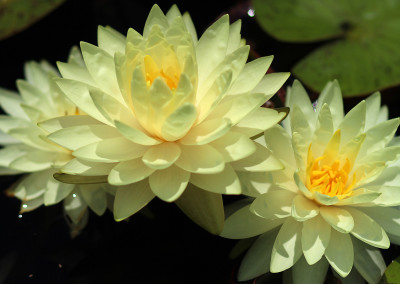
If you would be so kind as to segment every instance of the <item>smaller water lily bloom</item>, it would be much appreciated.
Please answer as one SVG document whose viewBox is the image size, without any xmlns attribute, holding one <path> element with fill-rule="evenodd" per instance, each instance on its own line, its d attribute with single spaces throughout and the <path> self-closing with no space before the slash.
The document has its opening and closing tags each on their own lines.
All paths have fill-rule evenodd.
<svg viewBox="0 0 400 284">
<path fill-rule="evenodd" d="M 400 245 L 400 212 L 397 206 L 400 204 L 400 182 L 399 161 L 400 147 L 391 141 L 399 124 L 399 118 L 388 120 L 387 107 L 380 107 L 380 96 L 377 92 L 361 102 L 344 116 L 342 98 L 339 85 L 336 81 L 328 83 L 320 95 L 314 109 L 307 94 L 299 82 L 295 81 L 287 96 L 287 103 L 291 111 L 283 126 L 276 125 L 265 132 L 265 144 L 285 166 L 285 170 L 266 173 L 252 173 L 243 175 L 244 193 L 256 198 L 232 214 L 227 218 L 222 236 L 236 239 L 253 237 L 260 235 L 249 250 L 243 260 L 239 271 L 239 280 L 251 279 L 267 272 L 290 271 L 294 283 L 323 283 L 329 265 L 341 277 L 347 277 L 352 270 L 352 276 L 371 283 L 377 283 L 386 267 L 379 250 L 388 248 L 391 241 Z"/>
<path fill-rule="evenodd" d="M 0 151 L 0 175 L 19 174 L 25 174 L 8 190 L 9 194 L 18 198 L 22 201 L 21 208 L 21 213 L 33 210 L 42 205 L 52 205 L 63 201 L 65 211 L 75 225 L 87 219 L 86 209 L 88 205 L 97 215 L 102 215 L 106 209 L 106 193 L 103 185 L 79 185 L 67 184 L 56 181 L 53 177 L 60 167 L 69 162 L 72 158 L 71 151 L 55 144 L 46 138 L 48 133 L 37 126 L 38 122 L 60 116 L 74 116 L 80 114 L 80 110 L 65 97 L 52 79 L 59 76 L 57 70 L 46 62 L 29 62 L 25 64 L 25 72 L 26 80 L 17 80 L 17 86 L 20 94 L 0 88 L 0 104 L 7 115 L 0 115 L 0 143 L 3 147 Z M 75 47 L 71 52 L 69 63 L 83 64 L 78 51 Z"/>
<path fill-rule="evenodd" d="M 222 17 L 207 29 L 199 40 L 188 14 L 182 15 L 175 5 L 165 15 L 156 4 L 151 10 L 144 27 L 143 35 L 130 28 L 126 37 L 108 27 L 98 27 L 98 47 L 82 41 L 81 48 L 85 66 L 60 62 L 58 66 L 63 77 L 56 82 L 66 96 L 88 115 L 75 118 L 59 118 L 40 124 L 43 128 L 51 132 L 48 139 L 73 151 L 75 158 L 62 168 L 59 180 L 69 179 L 73 176 L 80 180 L 95 178 L 115 186 L 132 185 L 129 189 L 117 189 L 114 204 L 115 220 L 122 220 L 137 212 L 156 196 L 167 202 L 174 202 L 193 220 L 213 233 L 221 233 L 224 218 L 221 194 L 241 194 L 241 188 L 237 173 L 241 171 L 264 171 L 282 169 L 281 165 L 266 148 L 250 139 L 277 123 L 285 117 L 285 112 L 259 107 L 278 91 L 289 75 L 285 73 L 265 74 L 273 57 L 263 57 L 246 64 L 250 47 L 244 45 L 240 35 L 240 20 L 230 25 L 228 14 Z"/>
</svg>

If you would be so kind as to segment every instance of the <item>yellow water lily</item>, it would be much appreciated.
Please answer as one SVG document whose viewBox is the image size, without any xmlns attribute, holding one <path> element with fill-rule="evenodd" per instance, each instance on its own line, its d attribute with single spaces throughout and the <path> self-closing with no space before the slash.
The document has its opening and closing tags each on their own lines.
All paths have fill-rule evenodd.
<svg viewBox="0 0 400 284">
<path fill-rule="evenodd" d="M 24 174 L 7 192 L 22 201 L 21 208 L 21 213 L 33 210 L 43 204 L 50 205 L 63 201 L 64 209 L 74 224 L 81 224 L 87 220 L 86 208 L 89 206 L 96 214 L 101 215 L 106 211 L 106 193 L 103 189 L 105 185 L 79 185 L 67 184 L 56 181 L 53 177 L 60 167 L 64 165 L 72 159 L 71 151 L 55 144 L 46 138 L 49 133 L 37 127 L 38 122 L 60 116 L 67 116 L 79 114 L 79 110 L 64 96 L 52 79 L 59 76 L 58 71 L 45 61 L 39 62 L 31 62 L 25 63 L 25 74 L 26 80 L 17 80 L 17 86 L 20 94 L 0 88 L 0 104 L 6 115 L 0 115 L 0 143 L 3 147 L 0 151 L 0 175 Z M 79 52 L 76 48 L 71 51 L 69 63 L 83 64 Z"/>
<path fill-rule="evenodd" d="M 167 202 L 176 201 L 179 207 L 193 220 L 215 234 L 221 231 L 224 217 L 221 194 L 241 194 L 241 188 L 237 171 L 264 171 L 280 169 L 282 165 L 272 157 L 268 150 L 250 139 L 277 123 L 284 117 L 286 113 L 259 107 L 280 88 L 290 74 L 286 73 L 265 74 L 273 57 L 263 57 L 246 64 L 250 47 L 243 44 L 240 34 L 240 20 L 230 25 L 228 14 L 222 17 L 207 29 L 199 40 L 189 14 L 182 15 L 175 5 L 165 15 L 156 4 L 150 11 L 142 35 L 130 28 L 126 37 L 109 27 L 98 27 L 98 47 L 82 41 L 81 50 L 86 66 L 68 63 L 57 64 L 63 78 L 55 81 L 68 98 L 88 115 L 74 118 L 63 117 L 42 123 L 40 126 L 53 133 L 47 137 L 56 143 L 73 151 L 74 159 L 62 168 L 59 180 L 70 179 L 73 174 L 81 180 L 83 176 L 90 177 L 91 183 L 97 176 L 99 181 L 119 186 L 132 184 L 129 189 L 117 188 L 114 206 L 115 220 L 121 220 L 135 213 L 156 196 Z"/>
<path fill-rule="evenodd" d="M 276 125 L 265 132 L 265 144 L 286 167 L 283 171 L 243 174 L 242 179 L 245 193 L 255 198 L 227 218 L 222 236 L 236 239 L 253 237 L 260 235 L 244 257 L 239 272 L 239 279 L 244 280 L 253 278 L 267 272 L 279 272 L 287 270 L 294 283 L 323 283 L 329 265 L 342 277 L 354 277 L 351 283 L 360 283 L 356 279 L 365 279 L 369 283 L 377 283 L 386 267 L 378 248 L 388 248 L 391 241 L 400 244 L 400 212 L 397 207 L 400 203 L 399 146 L 391 141 L 399 124 L 399 118 L 388 120 L 387 107 L 380 107 L 380 96 L 377 92 L 361 102 L 344 116 L 342 98 L 339 85 L 336 81 L 328 83 L 321 93 L 314 109 L 307 94 L 299 82 L 295 81 L 293 87 L 288 90 L 286 105 L 292 110 L 282 126 Z"/>
</svg>

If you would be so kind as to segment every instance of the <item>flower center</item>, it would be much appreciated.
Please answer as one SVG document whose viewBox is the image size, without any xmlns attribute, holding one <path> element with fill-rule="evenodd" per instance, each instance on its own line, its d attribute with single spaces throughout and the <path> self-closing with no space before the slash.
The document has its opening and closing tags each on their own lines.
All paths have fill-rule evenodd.
<svg viewBox="0 0 400 284">
<path fill-rule="evenodd" d="M 344 164 L 341 168 L 341 164 L 339 160 L 335 160 L 329 164 L 324 163 L 325 155 L 318 158 L 308 161 L 307 176 L 307 188 L 312 192 L 316 192 L 333 197 L 336 196 L 340 199 L 342 199 L 351 195 L 353 186 L 355 182 L 355 175 L 353 178 L 353 182 L 349 185 L 347 184 L 349 180 L 349 176 L 351 168 L 350 161 L 346 157 Z"/>
<path fill-rule="evenodd" d="M 165 82 L 171 90 L 175 90 L 177 88 L 179 80 L 179 76 L 176 71 L 175 73 L 173 70 L 168 70 L 171 69 L 175 69 L 173 68 L 167 68 L 165 71 L 163 68 L 159 68 L 158 66 L 151 56 L 147 55 L 144 58 L 144 62 L 146 81 L 148 88 L 152 85 L 154 80 L 158 77 L 159 77 L 163 78 Z"/>
</svg>

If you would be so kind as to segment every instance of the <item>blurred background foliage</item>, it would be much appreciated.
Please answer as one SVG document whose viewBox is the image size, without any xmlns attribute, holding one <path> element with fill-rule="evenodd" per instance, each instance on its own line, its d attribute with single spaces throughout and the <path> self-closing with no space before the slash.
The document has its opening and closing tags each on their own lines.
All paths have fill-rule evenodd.
<svg viewBox="0 0 400 284">
<path fill-rule="evenodd" d="M 208 234 L 187 219 L 175 205 L 166 204 L 157 200 L 151 202 L 145 211 L 132 217 L 127 222 L 115 223 L 111 212 L 100 218 L 91 213 L 88 226 L 75 238 L 70 237 L 68 227 L 61 206 L 42 207 L 23 216 L 19 214 L 19 202 L 0 193 L 0 283 L 126 283 L 217 283 L 234 284 L 236 271 L 241 258 L 231 259 L 228 255 L 237 242 Z M 222 14 L 229 13 L 231 22 L 242 19 L 242 35 L 251 47 L 250 59 L 273 54 L 275 58 L 270 71 L 281 72 L 292 71 L 292 77 L 287 81 L 288 86 L 296 77 L 308 87 L 313 100 L 327 80 L 338 79 L 344 93 L 346 110 L 350 109 L 363 97 L 377 90 L 382 91 L 382 103 L 389 106 L 390 117 L 400 117 L 399 99 L 400 71 L 400 0 L 268 0 L 204 1 L 162 0 L 156 2 L 166 12 L 172 4 L 177 4 L 182 12 L 189 11 L 197 29 L 199 35 Z M 124 34 L 131 27 L 141 32 L 148 13 L 154 3 L 150 1 L 112 0 L 0 0 L 0 87 L 16 90 L 15 80 L 23 77 L 23 63 L 29 60 L 65 61 L 70 48 L 82 41 L 97 44 L 97 25 L 109 25 Z M 398 258 L 388 269 L 381 283 L 399 283 L 400 267 Z M 282 274 L 267 274 L 245 284 L 282 283 Z M 382 251 L 388 266 L 400 253 L 400 248 L 392 244 L 391 249 Z M 279 107 L 284 103 L 284 88 L 268 105 Z M 0 177 L 3 190 L 9 187 L 18 177 Z M 331 272 L 325 283 L 340 283 Z M 229 203 L 239 197 L 224 197 L 224 202 Z M 236 245 L 236 257 L 240 253 Z"/>
</svg>

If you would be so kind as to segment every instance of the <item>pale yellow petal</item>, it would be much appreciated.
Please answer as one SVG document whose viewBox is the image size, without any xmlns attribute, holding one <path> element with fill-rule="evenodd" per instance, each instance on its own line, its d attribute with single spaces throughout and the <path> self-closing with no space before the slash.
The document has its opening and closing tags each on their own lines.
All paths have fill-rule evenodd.
<svg viewBox="0 0 400 284">
<path fill-rule="evenodd" d="M 155 196 L 151 190 L 147 180 L 144 180 L 139 182 L 125 186 L 121 186 L 117 187 L 114 202 L 114 217 L 116 221 L 120 221 L 129 217 L 137 212 L 149 203 Z"/>
<path fill-rule="evenodd" d="M 343 209 L 331 206 L 321 206 L 320 209 L 320 213 L 327 223 L 331 225 L 334 229 L 342 233 L 347 233 L 351 231 L 354 227 L 354 220 L 351 214 L 345 209 Z"/>
<path fill-rule="evenodd" d="M 279 170 L 283 169 L 283 164 L 274 156 L 272 154 L 268 149 L 261 145 L 255 142 L 256 147 L 256 151 L 254 153 L 247 157 L 237 161 L 231 162 L 231 164 L 235 170 L 240 171 L 253 171 L 257 172 L 264 171 L 270 171 Z"/>
<path fill-rule="evenodd" d="M 150 147 L 136 144 L 125 138 L 120 136 L 108 139 L 104 139 L 99 141 L 80 148 L 72 153 L 77 158 L 93 162 L 103 162 L 110 163 L 121 161 L 125 161 L 135 159 L 141 157 Z"/>
<path fill-rule="evenodd" d="M 241 186 L 238 177 L 235 172 L 229 164 L 226 164 L 224 169 L 222 172 L 214 174 L 200 174 L 192 173 L 190 178 L 190 182 L 196 186 L 202 189 L 216 193 L 225 194 L 241 194 Z"/>
<path fill-rule="evenodd" d="M 181 153 L 180 157 L 176 160 L 175 164 L 184 170 L 194 173 L 205 174 L 209 174 L 222 172 L 225 166 L 225 162 L 223 158 L 219 152 L 209 145 L 195 145 L 197 146 L 180 145 Z"/>
<path fill-rule="evenodd" d="M 293 200 L 297 195 L 289 191 L 279 189 L 270 191 L 256 198 L 250 207 L 250 211 L 259 216 L 268 219 L 285 218 L 291 216 L 292 206 Z"/>
<path fill-rule="evenodd" d="M 173 202 L 180 197 L 186 188 L 188 184 L 190 176 L 190 173 L 173 165 L 165 169 L 158 170 L 151 174 L 149 178 L 149 182 L 151 189 L 156 196 L 163 200 L 167 202 Z"/>
<path fill-rule="evenodd" d="M 181 150 L 177 143 L 171 142 L 165 142 L 158 145 L 148 147 L 147 151 L 144 154 L 142 160 L 148 167 L 155 169 L 163 169 L 167 168 L 175 162 L 179 157 L 181 153 Z"/>
<path fill-rule="evenodd" d="M 301 195 L 295 195 L 297 196 L 293 199 L 292 210 L 292 217 L 298 221 L 305 221 L 310 219 L 313 218 L 319 214 L 319 206 L 315 204 L 316 203 L 312 201 L 307 198 L 306 198 Z"/>
<path fill-rule="evenodd" d="M 179 199 L 175 201 L 176 205 L 194 222 L 209 232 L 217 235 L 221 233 L 224 226 L 224 209 L 222 201 L 222 195 L 202 190 L 191 184 L 190 183 Z"/>
<path fill-rule="evenodd" d="M 352 216 L 354 220 L 354 226 L 351 232 L 352 235 L 364 242 L 376 247 L 386 249 L 390 246 L 390 242 L 388 237 L 385 232 L 380 225 L 375 222 L 372 218 L 360 211 L 356 209 L 352 208 L 345 208 Z"/>
<path fill-rule="evenodd" d="M 316 216 L 316 217 L 305 221 L 303 224 L 302 233 L 302 249 L 306 260 L 309 265 L 312 265 L 318 262 L 324 254 L 327 247 L 329 243 L 331 234 L 331 227 L 321 216 Z"/>
<path fill-rule="evenodd" d="M 253 237 L 262 234 L 271 230 L 282 224 L 286 219 L 267 220 L 263 218 L 256 215 L 249 210 L 250 206 L 251 205 L 247 205 L 236 211 L 225 220 L 225 224 L 223 230 L 221 234 L 222 237 L 233 239 L 241 239 Z"/>
<path fill-rule="evenodd" d="M 302 255 L 301 242 L 301 238 L 302 222 L 298 222 L 291 218 L 287 218 L 285 222 L 282 226 L 276 238 L 272 251 L 271 258 L 270 271 L 273 273 L 281 272 L 293 266 L 299 259 Z"/>
<path fill-rule="evenodd" d="M 125 185 L 138 182 L 146 178 L 154 172 L 155 170 L 146 166 L 140 158 L 139 159 L 131 160 L 118 163 L 115 167 L 113 167 L 109 174 L 108 178 L 108 182 L 113 185 Z"/>
<path fill-rule="evenodd" d="M 212 141 L 210 145 L 216 149 L 223 157 L 226 162 L 236 161 L 245 158 L 249 156 L 255 152 L 257 148 L 256 143 L 251 140 L 244 135 L 237 133 L 233 131 L 230 131 L 220 138 Z"/>
<path fill-rule="evenodd" d="M 207 144 L 219 138 L 225 134 L 229 131 L 231 127 L 231 122 L 227 119 L 222 118 L 218 119 L 213 119 L 204 121 L 192 128 L 186 136 L 179 140 L 179 142 L 185 145 L 202 145 Z"/>
<path fill-rule="evenodd" d="M 349 274 L 353 266 L 354 252 L 352 242 L 349 234 L 341 233 L 335 230 L 332 230 L 330 239 L 329 244 L 325 251 L 325 256 L 328 261 L 332 267 L 340 276 L 345 277 Z"/>
</svg>

